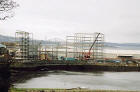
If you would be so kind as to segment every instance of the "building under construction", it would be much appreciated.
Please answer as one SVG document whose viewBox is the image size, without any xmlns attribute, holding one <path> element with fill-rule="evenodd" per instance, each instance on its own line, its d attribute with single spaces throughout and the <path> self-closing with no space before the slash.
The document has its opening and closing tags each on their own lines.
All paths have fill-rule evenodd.
<svg viewBox="0 0 140 92">
<path fill-rule="evenodd" d="M 41 44 L 40 47 L 39 51 L 40 55 L 41 58 L 39 59 L 44 60 L 57 60 L 60 58 L 58 57 L 65 56 L 65 49 L 62 47 L 65 47 L 65 43 L 64 45 L 62 41 L 54 40 L 48 40 L 43 43 L 45 44 Z"/>
<path fill-rule="evenodd" d="M 43 57 L 42 59 L 51 60 L 60 60 L 58 59 L 63 60 L 93 60 L 91 61 L 98 60 L 103 60 L 104 56 L 103 54 L 104 42 L 104 35 L 101 33 L 75 33 L 74 35 L 70 36 L 66 36 L 66 42 L 56 41 L 57 40 L 53 41 L 47 41 L 45 45 L 42 45 L 42 50 L 39 51 L 42 53 Z"/>
<path fill-rule="evenodd" d="M 103 59 L 103 55 L 104 39 L 104 35 L 101 33 L 76 33 L 72 36 L 67 36 L 66 39 L 66 58 L 69 57 L 70 57 L 80 60 L 101 60 Z"/>
<path fill-rule="evenodd" d="M 70 36 L 66 36 L 66 42 L 62 41 L 56 41 L 58 40 L 52 41 L 46 41 L 41 44 L 41 42 L 39 45 L 35 45 L 34 41 L 33 40 L 33 34 L 27 32 L 21 31 L 17 32 L 16 32 L 15 36 L 16 42 L 16 50 L 17 48 L 16 58 L 20 59 L 24 59 L 24 60 L 28 59 L 33 60 L 34 58 L 44 60 L 59 60 L 61 57 L 61 60 L 93 60 L 91 61 L 97 60 L 101 60 L 103 59 L 103 55 L 104 39 L 104 35 L 101 33 L 75 33 L 74 35 Z"/>
<path fill-rule="evenodd" d="M 29 59 L 34 60 L 34 57 L 35 59 L 38 55 L 38 46 L 34 43 L 33 38 L 33 34 L 31 33 L 26 32 L 22 31 L 19 31 L 15 33 L 16 48 L 17 52 L 16 50 L 16 59 L 29 60 Z"/>
</svg>

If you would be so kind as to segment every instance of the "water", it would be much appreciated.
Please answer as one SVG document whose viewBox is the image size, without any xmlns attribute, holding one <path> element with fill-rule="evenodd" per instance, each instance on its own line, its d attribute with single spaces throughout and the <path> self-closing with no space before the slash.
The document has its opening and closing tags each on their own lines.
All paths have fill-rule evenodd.
<svg viewBox="0 0 140 92">
<path fill-rule="evenodd" d="M 114 90 L 140 90 L 140 73 L 138 72 L 79 72 L 61 71 L 51 71 L 47 72 L 43 72 L 44 74 L 43 76 L 35 77 L 25 81 L 24 83 L 16 83 L 14 84 L 16 88 L 73 88 L 80 87 L 92 89 L 97 89 Z"/>
</svg>

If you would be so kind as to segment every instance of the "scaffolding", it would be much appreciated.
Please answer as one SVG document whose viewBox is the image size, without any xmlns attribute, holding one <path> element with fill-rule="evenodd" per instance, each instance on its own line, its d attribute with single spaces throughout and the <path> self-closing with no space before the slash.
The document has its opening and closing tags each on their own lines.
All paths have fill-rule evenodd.
<svg viewBox="0 0 140 92">
<path fill-rule="evenodd" d="M 60 43 L 55 40 L 51 40 L 47 42 L 46 45 L 45 49 L 46 51 L 45 52 L 46 54 L 50 61 L 51 60 L 57 60 L 58 58 L 58 53 L 59 55 L 58 50 L 58 44 Z"/>
<path fill-rule="evenodd" d="M 61 41 L 54 39 L 52 40 L 47 40 L 43 42 L 42 40 L 41 44 L 42 43 L 40 47 L 40 51 L 39 49 L 40 53 L 41 56 L 42 54 L 42 59 L 47 60 L 58 60 L 59 57 L 62 56 L 63 51 L 62 50 L 63 48 L 61 47 L 65 47 L 61 44 L 62 42 Z"/>
<path fill-rule="evenodd" d="M 21 31 L 19 31 L 15 33 L 16 48 L 17 49 L 16 58 L 18 59 L 27 60 L 34 57 L 30 56 L 33 55 L 33 50 L 30 48 L 34 48 L 33 45 L 34 47 L 33 42 L 33 34 L 27 32 Z"/>
<path fill-rule="evenodd" d="M 85 56 L 86 54 L 90 54 L 90 56 L 89 60 L 99 60 L 103 59 L 103 55 L 104 39 L 104 35 L 101 33 L 76 33 L 72 36 L 67 36 L 66 39 L 66 58 L 68 57 L 72 57 L 79 60 L 85 60 Z"/>
</svg>

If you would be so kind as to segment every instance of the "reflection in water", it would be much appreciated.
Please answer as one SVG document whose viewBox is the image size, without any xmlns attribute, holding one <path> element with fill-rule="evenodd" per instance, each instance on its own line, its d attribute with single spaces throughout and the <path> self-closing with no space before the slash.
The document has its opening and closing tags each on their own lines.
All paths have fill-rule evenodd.
<svg viewBox="0 0 140 92">
<path fill-rule="evenodd" d="M 61 71 L 50 71 L 48 72 L 41 72 L 44 74 L 41 76 L 32 78 L 26 81 L 24 82 L 26 83 L 15 83 L 15 87 L 20 88 L 68 88 L 85 87 L 91 89 L 96 89 L 119 90 L 140 90 L 139 86 L 140 84 L 140 77 L 139 79 L 140 73 L 138 72 L 79 72 Z"/>
</svg>

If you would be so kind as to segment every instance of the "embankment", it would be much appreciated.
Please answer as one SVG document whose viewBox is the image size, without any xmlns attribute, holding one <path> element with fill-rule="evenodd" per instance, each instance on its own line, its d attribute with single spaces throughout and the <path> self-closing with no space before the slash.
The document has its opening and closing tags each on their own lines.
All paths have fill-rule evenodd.
<svg viewBox="0 0 140 92">
<path fill-rule="evenodd" d="M 11 74 L 9 68 L 9 64 L 5 63 L 4 64 L 0 64 L 0 92 L 8 92 L 8 90 L 10 87 L 10 78 Z"/>
<path fill-rule="evenodd" d="M 53 66 L 53 64 L 49 65 L 50 64 L 46 65 L 33 66 L 21 67 L 11 67 L 11 69 L 25 71 L 34 71 L 43 70 L 41 71 L 45 70 L 43 71 L 48 70 L 46 71 L 53 70 L 59 70 L 74 71 L 90 71 L 88 72 L 92 71 L 90 72 L 95 71 L 108 71 L 121 72 L 125 72 L 136 71 L 140 71 L 140 67 L 136 66 L 113 66 L 99 65 L 58 65 L 54 64 Z"/>
</svg>

